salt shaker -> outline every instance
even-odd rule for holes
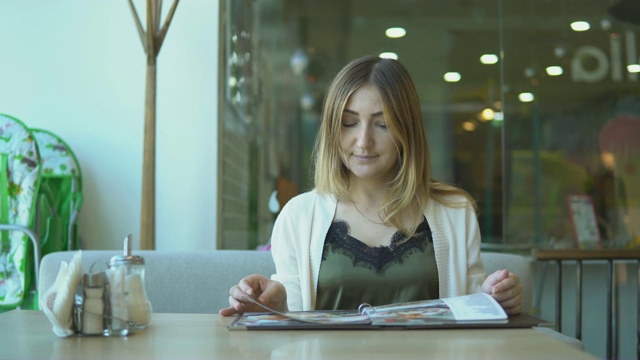
[[[104,330],[104,298],[103,300],[105,282],[104,281],[104,273],[100,272],[101,273],[86,273],[83,278],[84,290],[84,296],[82,312],[82,322],[81,333],[84,335],[102,335]]]
[[[147,297],[145,289],[145,276],[144,257],[131,255],[131,234],[125,240],[125,247],[124,254],[120,256],[115,256],[111,258],[109,267],[111,324],[111,332],[116,333],[113,335],[126,335],[128,329],[137,330],[146,328],[151,319],[152,311],[151,305]]]

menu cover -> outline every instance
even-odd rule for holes
[[[256,312],[239,314],[233,322],[228,326],[228,330],[283,330],[306,329],[385,329],[467,328],[510,327],[530,327],[538,325],[542,320],[526,315],[520,315],[509,317],[498,303],[490,296],[483,293],[448,298],[401,303],[379,306],[361,305],[358,310],[348,311],[317,311],[279,312],[266,308],[267,312]]]

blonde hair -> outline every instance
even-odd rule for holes
[[[385,216],[383,220],[385,224],[390,224],[409,235],[415,234],[415,228],[405,229],[400,219],[407,213],[413,220],[416,227],[430,197],[448,206],[466,206],[464,201],[453,201],[447,196],[456,194],[465,196],[472,204],[476,204],[469,194],[460,188],[432,180],[430,154],[425,134],[419,98],[414,84],[406,68],[398,61],[371,55],[357,59],[347,64],[336,76],[330,85],[324,103],[321,123],[314,150],[315,164],[314,178],[316,190],[321,193],[331,193],[341,200],[351,200],[348,190],[349,180],[349,172],[341,158],[339,141],[344,108],[350,95],[365,84],[371,84],[379,91],[382,100],[383,111],[387,126],[398,149],[399,157],[396,176],[388,183],[388,190],[381,211]]]

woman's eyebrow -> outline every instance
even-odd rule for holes
[[[369,116],[371,117],[383,116],[383,111],[379,111],[377,112],[373,113]],[[344,112],[355,115],[359,115],[359,113],[355,111],[348,109],[344,109]]]

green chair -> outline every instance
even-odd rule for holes
[[[38,308],[36,290],[38,279],[38,270],[40,255],[39,239],[34,230],[34,209],[40,182],[40,160],[37,145],[31,132],[21,121],[8,115],[0,114],[0,312],[16,308]]]
[[[77,217],[82,204],[82,177],[80,165],[75,155],[67,144],[61,138],[49,131],[40,129],[30,129],[37,143],[41,161],[41,181],[37,198],[36,229],[40,239],[42,256],[55,251],[80,249],[77,233]]]

